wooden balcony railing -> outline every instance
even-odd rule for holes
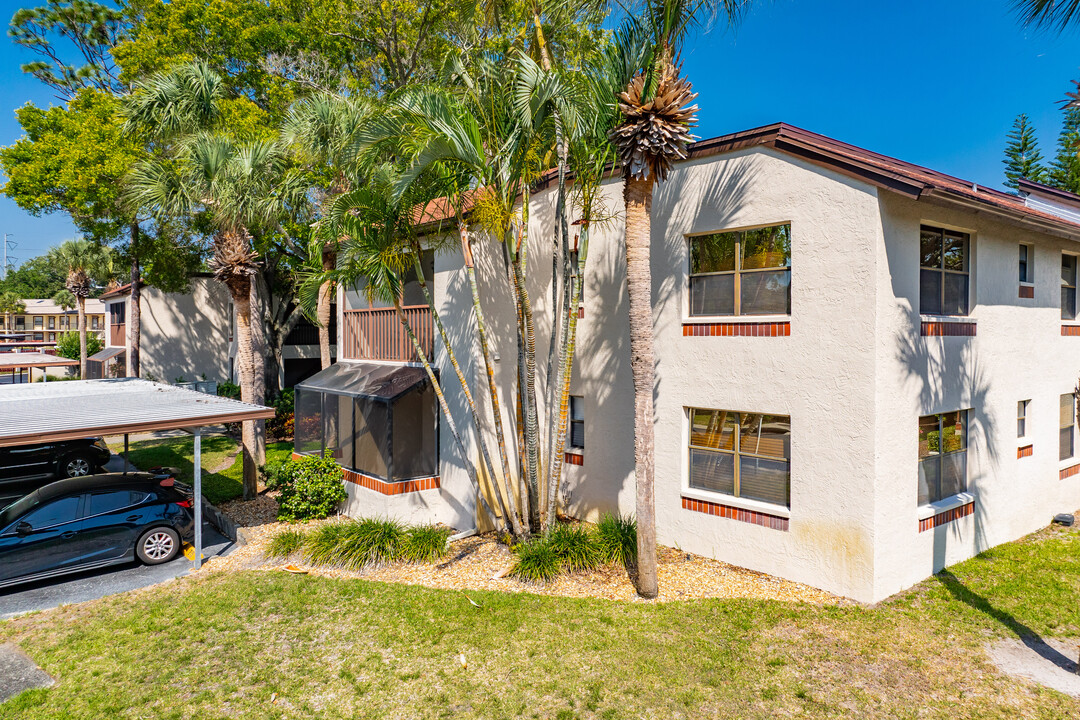
[[[394,308],[344,311],[344,317],[342,359],[363,360],[363,359],[407,362],[419,362],[411,342]],[[433,323],[430,308],[426,305],[404,307],[403,311],[425,354],[431,359],[433,346]]]

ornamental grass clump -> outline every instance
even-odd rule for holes
[[[554,581],[563,569],[563,563],[546,537],[539,537],[517,545],[514,550],[516,560],[509,574],[522,581],[538,584],[545,584]]]
[[[560,561],[564,570],[571,572],[590,570],[598,566],[602,561],[598,544],[595,536],[585,526],[574,526],[569,524],[557,523],[551,529],[546,538],[547,543]]]
[[[343,524],[347,527],[338,538],[338,543],[331,563],[348,569],[358,569],[385,564],[400,559],[407,535],[403,526],[394,520],[365,518]]]
[[[300,550],[303,546],[307,537],[307,533],[301,530],[295,529],[287,529],[273,536],[267,547],[266,554],[268,558],[284,558]]]
[[[345,520],[323,524],[309,533],[303,546],[303,556],[310,563],[316,565],[340,565],[340,547],[350,532],[354,521]]]
[[[597,525],[597,545],[601,563],[612,562],[627,566],[635,562],[637,555],[637,530],[636,521],[630,517],[605,513]]]
[[[418,563],[428,563],[437,561],[446,556],[448,549],[448,543],[451,532],[449,527],[434,525],[408,527],[406,534],[403,551],[403,559],[409,562]]]

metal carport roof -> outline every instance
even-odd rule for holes
[[[275,415],[274,409],[135,378],[108,379],[13,385],[0,389],[0,447],[50,442],[103,435],[116,435],[172,429],[192,429],[195,437],[194,477],[195,481],[195,568],[201,564],[202,505],[201,500],[201,426],[221,423],[268,419]]]

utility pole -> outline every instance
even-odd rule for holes
[[[3,263],[0,267],[0,280],[6,280],[9,264],[9,249],[14,249],[17,244],[7,239],[14,233],[4,233],[3,244]]]

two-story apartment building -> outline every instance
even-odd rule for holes
[[[6,316],[0,313],[0,334],[22,336],[20,342],[36,345],[46,349],[55,344],[61,333],[78,330],[77,310],[65,310],[50,299],[24,299],[25,313]],[[86,326],[88,331],[104,338],[105,325],[104,318],[104,303],[99,299],[90,298],[85,301]]]
[[[1020,196],[1007,194],[779,123],[697,143],[653,195],[652,258],[656,377],[655,404],[656,516],[659,542],[867,601],[878,601],[951,564],[1046,525],[1056,513],[1080,508],[1080,467],[1074,390],[1080,371],[1080,323],[1076,299],[1080,230],[1080,197],[1026,183]],[[330,445],[348,472],[349,512],[473,527],[478,501],[453,441],[439,430],[433,402],[390,313],[342,292],[339,297],[342,362],[300,386],[297,402],[297,451],[312,452]],[[567,466],[566,511],[581,518],[634,510],[633,407],[622,218],[593,227],[571,391],[575,462]],[[430,258],[435,301],[476,392],[483,392],[461,256],[449,252]],[[541,184],[530,200],[531,288],[543,348],[550,275],[539,266],[554,218],[554,188]],[[511,302],[484,305],[494,339],[498,381],[507,402],[512,402],[515,342]],[[409,309],[440,372],[453,411],[467,417],[457,382],[432,334],[426,307]],[[496,242],[477,240],[477,267],[486,298],[501,287],[496,274],[504,272]],[[613,211],[622,207],[622,182],[616,175],[603,185],[603,202]]]

